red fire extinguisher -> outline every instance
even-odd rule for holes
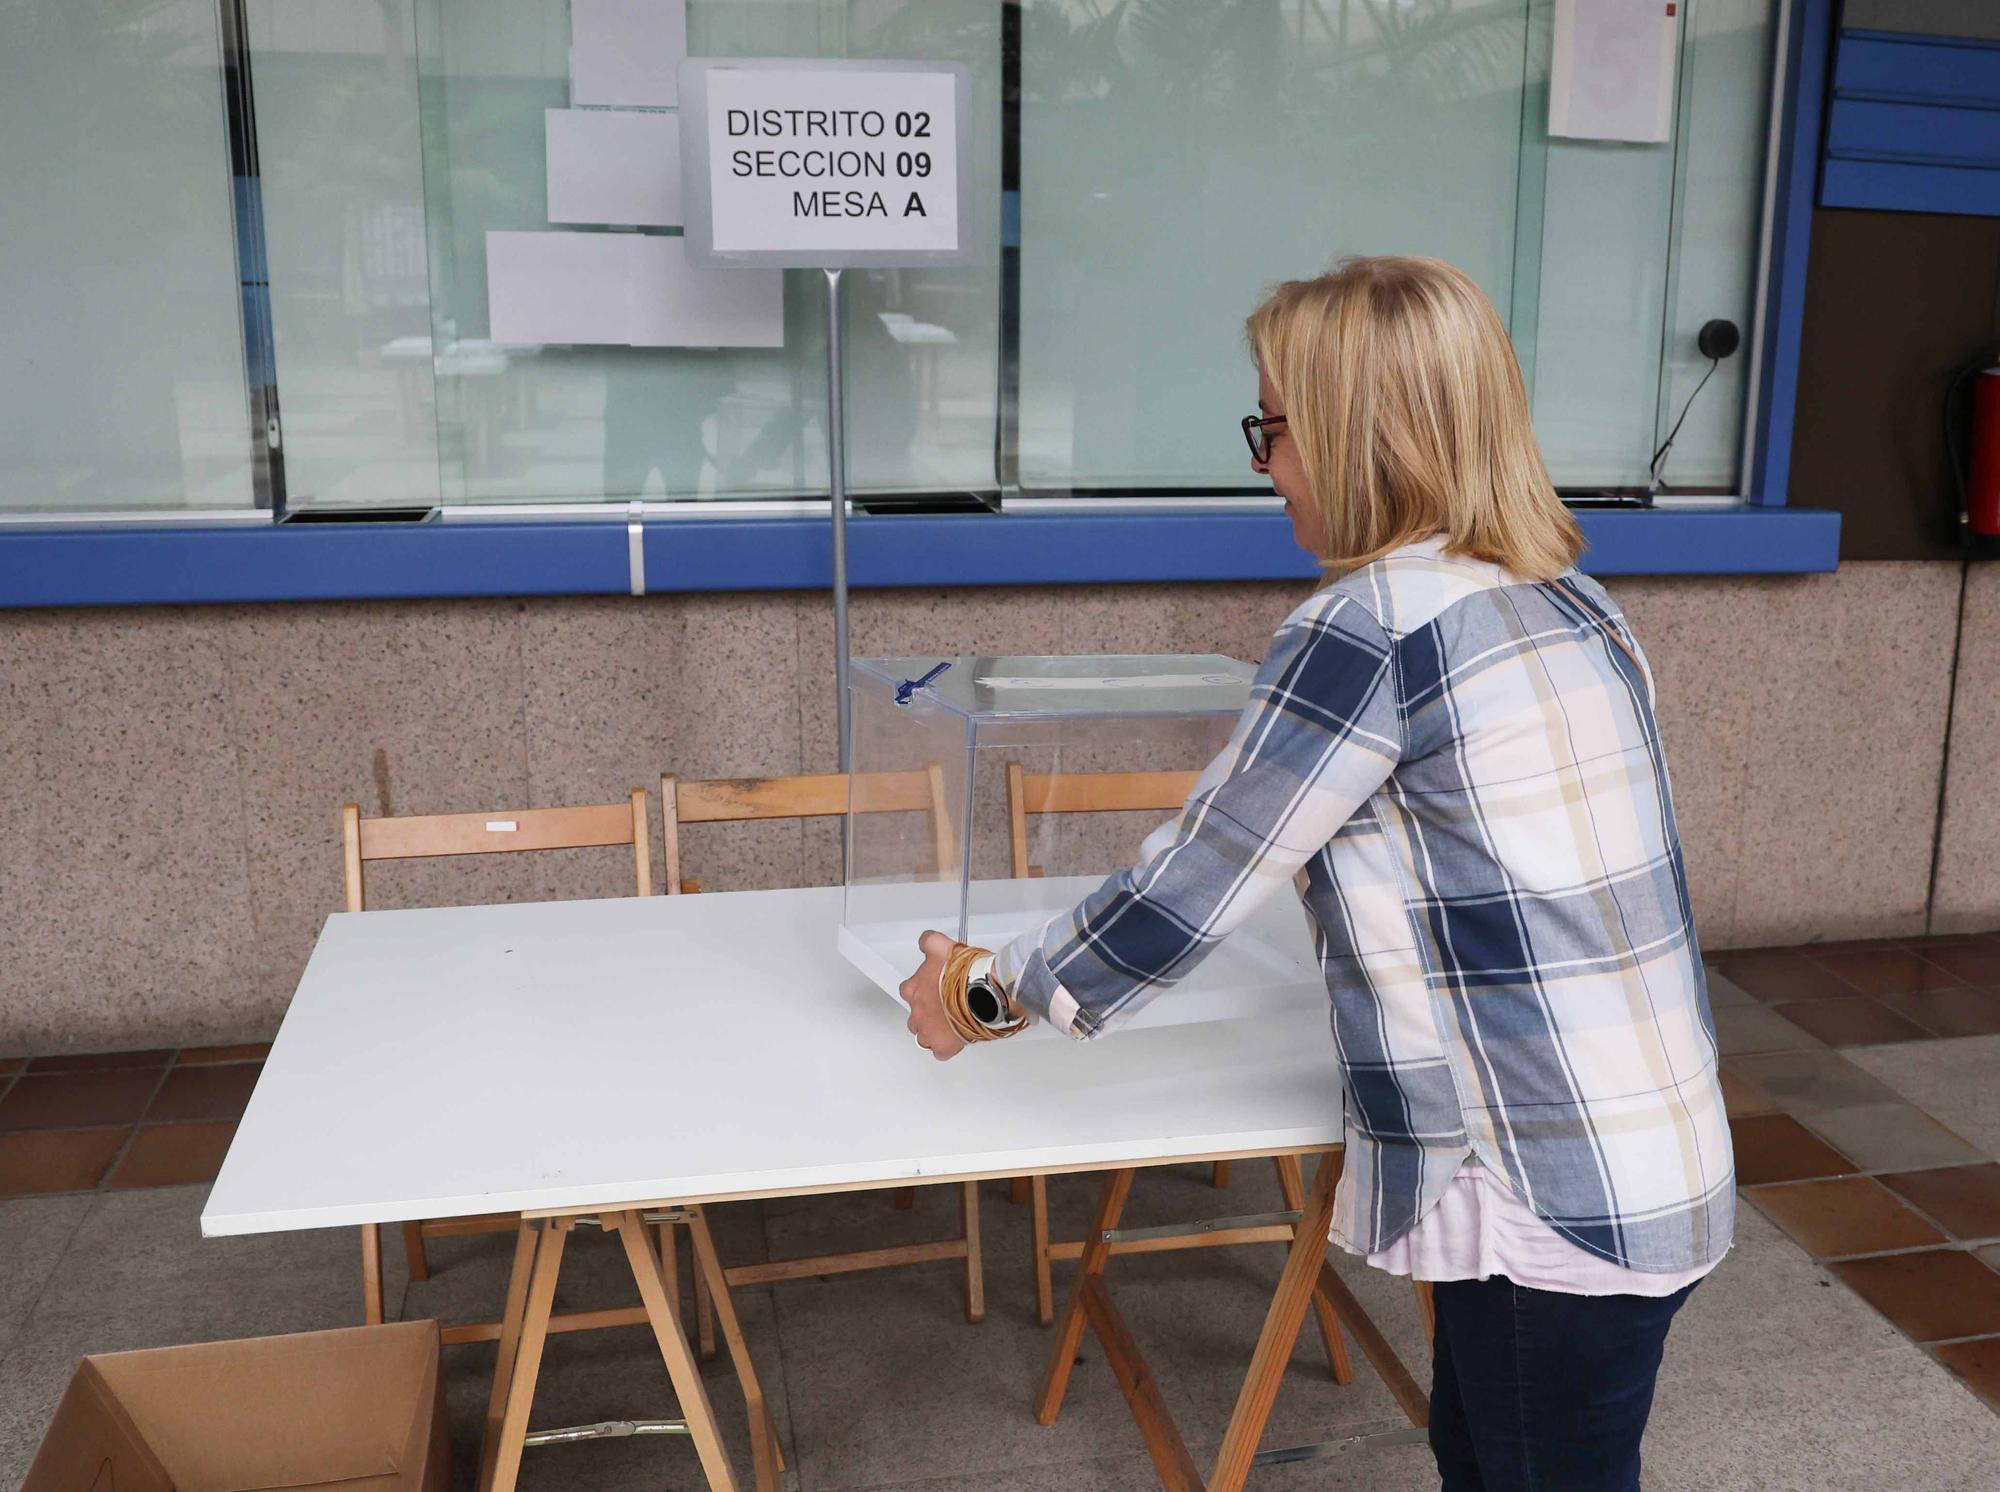
[[[1964,496],[1964,522],[1971,535],[1979,537],[2000,537],[2000,364],[1983,367],[1975,380],[1972,407],[1971,463]]]

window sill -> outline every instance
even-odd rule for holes
[[[729,516],[711,506],[695,522],[647,515],[638,566],[626,524],[599,519],[268,526],[202,524],[88,525],[0,528],[0,607],[635,593],[635,569],[650,592],[813,589],[830,584],[830,529],[821,515]],[[1044,512],[1022,503],[1002,515],[856,516],[850,524],[850,583],[857,587],[1310,580],[1316,567],[1293,546],[1283,514],[1189,503],[1111,510]],[[1583,567],[1595,575],[1809,573],[1836,568],[1840,517],[1828,510],[1747,507],[1584,511],[1577,514],[1590,544]]]

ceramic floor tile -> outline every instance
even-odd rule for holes
[[[7,1261],[0,1271],[0,1358],[4,1358],[17,1330],[94,1200],[89,1194],[18,1199],[0,1202],[0,1259]],[[4,1472],[0,1472],[0,1485],[5,1483]]]
[[[7,1077],[26,1069],[28,1059],[23,1057],[0,1058],[0,1077]]]
[[[1723,1066],[1753,1084],[1785,1109],[1801,1113],[1897,1101],[1898,1094],[1840,1054],[1825,1050],[1745,1055],[1727,1058]]]
[[[1867,1304],[1831,1279],[1824,1267],[1757,1208],[1744,1203],[1736,1209],[1733,1248],[1695,1290],[1671,1327],[1661,1371],[1661,1385],[1710,1377],[1719,1371],[1760,1368],[1783,1372],[1816,1362],[1839,1361],[1887,1347],[1907,1347],[1906,1339]]]
[[[1748,1188],[1744,1195],[1799,1243],[1819,1257],[1829,1258],[1944,1243],[1944,1235],[1875,1181],[1865,1177],[1844,1177]]]
[[[235,1120],[163,1125],[143,1125],[136,1131],[131,1144],[106,1183],[113,1190],[212,1183],[219,1171],[236,1129]]]
[[[1939,1037],[1965,1037],[2000,1033],[2000,990],[1963,987],[1880,997],[1880,1003]]]
[[[261,1064],[240,1063],[177,1068],[169,1072],[145,1115],[149,1122],[204,1119],[208,1120],[241,1118],[261,1073]]]
[[[1922,1342],[2000,1332],[2000,1276],[1972,1254],[1951,1248],[1835,1262],[1827,1267],[1914,1340]]]
[[[1647,1487],[1674,1492],[1988,1492],[2000,1442],[2000,1419],[1846,1290],[1823,1288],[1823,1272],[1752,1209],[1742,1211],[1735,1250],[1676,1322],[1647,1448]],[[1089,1342],[1062,1420],[1050,1431],[1031,1423],[1023,1384],[1038,1375],[1048,1334],[1021,1319],[1018,1249],[1022,1210],[996,1203],[989,1245],[994,1316],[980,1329],[954,1323],[955,1292],[924,1285],[925,1271],[786,1287],[791,1313],[816,1318],[852,1285],[855,1298],[779,1350],[775,1317],[746,1300],[744,1324],[783,1425],[790,1422],[782,1397],[790,1377],[827,1396],[804,1433],[787,1433],[792,1488],[886,1492],[1121,1492],[1156,1485],[1111,1378]],[[103,1198],[115,1215],[88,1228],[45,1313],[55,1323],[0,1364],[0,1485],[14,1485],[80,1352],[305,1327],[320,1306],[352,1311],[351,1232],[203,1242],[192,1233],[199,1189]],[[1248,1344],[1238,1307],[1266,1300],[1278,1251],[1218,1250],[1214,1259],[1134,1261],[1128,1309],[1155,1366],[1185,1419],[1197,1463],[1214,1451],[1200,1431],[1240,1380]],[[642,1332],[599,1332],[555,1340],[538,1400],[537,1425],[671,1411],[661,1369]],[[586,1486],[601,1492],[698,1483],[685,1442],[639,1439],[539,1451],[527,1460],[523,1492]],[[1351,1390],[1328,1386],[1306,1353],[1287,1376],[1269,1446],[1374,1424],[1365,1365]],[[1417,1446],[1263,1471],[1253,1484],[1394,1492],[1436,1485],[1427,1459]],[[469,1481],[493,1349],[478,1345],[449,1351],[445,1363],[460,1487]],[[1352,1283],[1399,1347],[1412,1328],[1405,1285],[1355,1269]],[[884,1404],[913,1397],[976,1405],[942,1438],[931,1416],[896,1416]],[[709,1368],[711,1395],[742,1470],[740,1404],[722,1369]],[[882,1336],[900,1337],[898,1297],[914,1289],[944,1314],[928,1327],[917,1310],[901,1357]],[[979,1452],[965,1469],[937,1474],[925,1456],[925,1432]],[[83,1288],[95,1280],[144,1309],[107,1316]],[[813,1437],[832,1433],[853,1476],[821,1476],[833,1466]],[[1163,1205],[1183,1204],[1179,1176],[1161,1175]],[[793,1347],[816,1354],[794,1373]],[[1182,1272],[1199,1263],[1212,1279]]]
[[[775,1292],[786,1377],[792,1400],[801,1484],[813,1488],[861,1488],[898,1480],[1016,1473],[1089,1456],[1143,1454],[1143,1444],[1117,1392],[1095,1351],[1086,1351],[1060,1418],[1046,1430],[1021,1410],[1044,1368],[1047,1335],[1021,1311],[993,1310],[979,1327],[963,1323],[954,1281],[933,1272],[913,1270],[837,1279]],[[979,1382],[1010,1385],[1000,1413]],[[912,1406],[908,1414],[882,1415],[880,1406],[900,1400]],[[954,1434],[940,1437],[931,1426],[954,1425]]]
[[[1738,1184],[1745,1186],[1849,1174],[1856,1169],[1851,1162],[1786,1114],[1745,1117],[1731,1121]]]
[[[103,1351],[357,1325],[360,1307],[359,1253],[355,1228],[203,1239],[199,1222],[208,1187],[185,1186],[102,1193],[73,1238],[23,1328],[22,1336],[87,1344],[82,1350]]]
[[[1753,1005],[1758,1003],[1752,995],[1713,966],[1706,970],[1706,983],[1712,1008],[1740,1005]]]
[[[450,1324],[497,1318],[503,1305],[513,1253],[513,1237],[498,1233],[426,1240],[429,1279],[407,1281],[403,1290],[387,1295],[389,1314],[399,1320],[434,1319]],[[557,1311],[619,1307],[633,1304],[635,1288],[617,1240],[590,1229],[574,1231],[565,1251],[556,1304]],[[405,1259],[400,1227],[385,1227],[383,1234],[384,1259]]]
[[[1815,954],[1814,961],[1865,994],[1909,993],[1967,982],[1911,949],[1898,948],[1877,951]]]
[[[1851,996],[1854,989],[1829,971],[1801,956],[1790,953],[1726,954],[1718,956],[1715,963],[1724,975],[1756,998],[1767,1003],[1793,1002],[1812,999]]]
[[[91,1190],[97,1186],[132,1132],[128,1127],[90,1130],[36,1131],[0,1135],[0,1197],[15,1197]]]
[[[271,1048],[269,1043],[184,1048],[177,1054],[176,1065],[187,1066],[215,1063],[261,1062],[268,1057]]]
[[[162,1075],[153,1069],[123,1069],[45,1075],[28,1074],[19,1078],[0,1101],[0,1132],[128,1124],[140,1118]]]
[[[952,1269],[921,1268],[792,1284],[774,1289],[797,1424],[803,1485],[814,1488],[871,1488],[940,1478],[945,1486],[997,1486],[1078,1461],[1143,1455],[1143,1445],[1095,1340],[1086,1341],[1057,1425],[1043,1430],[1026,1411],[1046,1362],[1050,1333],[1033,1322],[1028,1286],[1026,1209],[996,1199],[985,1206],[988,1316],[978,1328],[960,1325],[958,1284]],[[1256,1247],[1120,1258],[1112,1290],[1198,1463],[1211,1459],[1284,1257],[1281,1248]],[[1357,1359],[1357,1383],[1342,1389],[1330,1383],[1323,1348],[1309,1322],[1281,1387],[1266,1444],[1296,1444],[1395,1423],[1397,1411],[1386,1390]],[[1396,1350],[1421,1378],[1426,1355],[1408,1284],[1343,1260],[1342,1273]],[[1218,1196],[1188,1167],[1142,1174],[1132,1223],[1215,1214]],[[1051,1186],[1055,1234],[1076,1237],[1096,1186],[1091,1177],[1062,1177]],[[1277,1205],[1257,1166],[1244,1163],[1226,1194],[1229,1212]],[[923,1406],[900,1420],[884,1419],[874,1406],[900,1396]],[[807,1222],[773,1215],[775,1253]],[[1066,1288],[1068,1266],[1057,1266],[1058,1298]],[[949,1437],[930,1432],[937,1423],[956,1427]]]
[[[1718,1073],[1724,1096],[1726,1114],[1730,1117],[1774,1112],[1778,1106],[1771,1097],[1749,1080],[1725,1068]]]
[[[1644,1484],[1649,1492],[1991,1492],[2000,1455],[2000,1415],[1993,1414],[1920,1349],[1900,1342],[1892,1347],[1836,1359],[1738,1369],[1724,1364],[1658,1395],[1644,1442]]]
[[[157,1068],[167,1066],[174,1054],[172,1048],[139,1051],[68,1054],[33,1058],[27,1070],[34,1073],[67,1073],[129,1068]]]
[[[1838,1048],[1931,1038],[1931,1033],[1873,999],[1859,996],[1849,999],[1832,999],[1784,1004],[1771,1007],[1774,1013],[1780,1014],[1830,1046]]]
[[[1960,1239],[1980,1240],[2000,1238],[2000,1164],[1989,1163],[1913,1171],[1882,1176],[1882,1181]]]
[[[1771,1008],[1759,1006],[1734,1007],[1724,1006],[1712,1011],[1720,1050],[1725,1056],[1744,1055],[1763,1052],[1818,1048],[1825,1044]]]
[[[66,1386],[87,1346],[79,1343],[73,1350],[67,1342],[46,1343],[33,1336],[18,1334],[5,1356],[0,1358],[0,1485],[20,1489]],[[119,1492],[116,1487],[106,1487],[103,1492]]]
[[[1988,937],[1945,946],[1924,946],[1923,956],[1955,977],[1954,982],[1991,987],[2000,987],[2000,942]]]
[[[2000,1035],[1897,1044],[1852,1050],[1850,1059],[1896,1089],[1898,1093],[1982,1150],[1989,1158],[2000,1158],[2000,1085],[1992,1076],[2000,1070]]]
[[[1066,1462],[1045,1466],[1025,1466],[1004,1471],[906,1481],[870,1483],[866,1492],[1157,1492],[1161,1480],[1147,1457],[1129,1457]],[[1353,1481],[1351,1467],[1345,1475],[1336,1472],[1316,1485],[1328,1488],[1368,1487],[1436,1489],[1435,1465],[1426,1448],[1420,1448],[1420,1480],[1401,1479],[1412,1457],[1407,1447],[1368,1452],[1370,1471],[1386,1480]]]
[[[1809,1128],[1854,1160],[1865,1171],[1890,1171],[1977,1163],[1985,1158],[1979,1150],[1914,1106],[1902,1102],[1818,1111],[1799,1111],[1799,1117]]]
[[[1991,1408],[2000,1411],[2000,1337],[1986,1337],[1970,1341],[1945,1345],[1933,1349],[1934,1355]]]
[[[1162,1483],[1149,1458],[1141,1456],[1064,1462],[1047,1466],[1026,1466],[960,1477],[870,1483],[866,1492],[1157,1492]],[[1267,1482],[1277,1492],[1290,1485],[1321,1492],[1437,1492],[1438,1478],[1434,1460],[1425,1444],[1371,1445],[1356,1452],[1253,1473],[1252,1484],[1260,1487]],[[1205,1448],[1189,1447],[1198,1465],[1205,1471],[1212,1456]]]

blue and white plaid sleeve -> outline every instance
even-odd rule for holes
[[[993,972],[1017,1004],[1079,1040],[1098,1035],[1138,1011],[1156,992],[1186,976],[1213,947],[1317,853],[1382,784],[1400,759],[1400,733],[1392,675],[1392,642],[1379,623],[1347,596],[1321,592],[1292,614],[1276,636],[1229,743],[1204,772],[1170,831],[1150,835],[1143,863],[1111,875],[1077,907],[998,951]]]

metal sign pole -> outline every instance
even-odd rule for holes
[[[827,281],[828,440],[837,728],[841,771],[852,769],[845,450],[842,273],[845,268],[968,265],[975,261],[970,67],[960,62],[876,59],[693,58],[678,65],[685,257],[694,270],[821,269]],[[793,107],[803,98],[840,100],[906,148],[879,155],[896,169],[879,164],[866,196],[867,211],[858,217],[827,204],[864,200],[862,192],[799,193],[783,177],[744,174],[736,140],[755,120],[759,144],[775,151],[785,140],[802,140],[815,111]],[[768,345],[761,330],[741,345]],[[782,290],[770,276],[758,293]]]
[[[842,355],[841,268],[825,269],[827,283],[828,431],[832,542],[835,671],[839,769],[845,774],[851,767],[846,519],[847,501],[844,449],[844,360]]]

